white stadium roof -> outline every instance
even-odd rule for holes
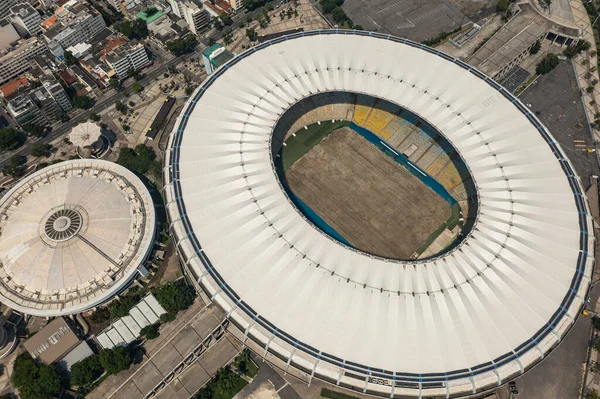
[[[279,38],[250,49],[215,72],[190,98],[170,137],[165,163],[167,209],[182,259],[208,296],[222,306],[245,336],[286,367],[339,385],[382,396],[458,396],[490,389],[527,370],[553,349],[573,324],[585,300],[593,265],[594,235],[588,207],[579,179],[557,143],[529,110],[494,81],[459,60],[413,42],[375,33],[340,31],[314,31]],[[303,218],[285,194],[277,178],[270,149],[272,131],[283,112],[303,98],[326,91],[357,92],[385,99],[406,108],[437,128],[454,146],[470,169],[479,199],[476,223],[463,242],[450,252],[425,261],[396,261],[375,257],[352,249],[328,237]]]
[[[153,243],[155,219],[153,203],[148,191],[138,177],[123,167],[111,162],[96,160],[72,160],[49,166],[23,179],[0,200],[0,301],[12,308],[31,315],[52,316],[77,313],[104,302],[125,287],[147,256]]]
[[[70,140],[73,144],[75,146],[83,148],[87,147],[91,147],[100,139],[101,133],[101,129],[99,125],[95,123],[88,121],[75,126],[71,131],[69,135]]]

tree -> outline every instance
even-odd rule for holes
[[[224,26],[228,26],[232,24],[232,18],[225,12],[221,12],[223,13],[219,14],[219,18]]]
[[[331,11],[333,20],[339,24],[342,24],[347,18],[347,17],[344,11],[341,7],[337,7]]]
[[[64,54],[64,58],[65,62],[68,66],[77,65],[79,62],[77,58],[69,51],[65,51]]]
[[[128,110],[128,107],[123,103],[120,100],[115,103],[115,109],[123,114],[126,114]]]
[[[164,324],[172,321],[175,320],[176,316],[176,312],[172,311],[170,311],[160,316],[160,322]]]
[[[600,352],[600,337],[599,337],[594,341],[594,345],[593,345],[595,350],[599,352]]]
[[[9,164],[4,167],[2,173],[7,176],[12,176],[13,178],[17,178],[23,175],[23,166],[26,162],[26,158],[23,156],[18,154],[14,154],[9,160]]]
[[[123,317],[127,315],[133,306],[135,306],[139,301],[139,295],[128,295],[116,300],[112,301],[108,306],[110,312],[113,317]]]
[[[511,0],[499,0],[496,9],[498,10],[496,11],[502,13],[506,11],[507,11],[510,5]]]
[[[117,163],[139,174],[144,174],[150,171],[154,166],[156,155],[153,149],[147,146],[140,144],[133,149],[129,148],[124,148],[120,151]]]
[[[110,318],[110,312],[108,308],[104,307],[100,307],[95,310],[94,311],[90,317],[90,320],[94,323],[101,323],[109,320]]]
[[[194,290],[186,284],[184,280],[179,280],[175,282],[170,282],[158,288],[155,294],[158,301],[167,311],[178,311],[187,309],[194,302],[195,296]]]
[[[126,370],[129,368],[132,362],[132,357],[129,348],[122,346],[118,346],[111,349],[106,349],[102,350],[99,354],[99,359],[101,366],[105,369],[108,374],[116,374],[121,371]]]
[[[48,144],[38,143],[34,145],[31,153],[34,157],[48,157],[50,154],[50,150],[52,149],[52,145]]]
[[[195,49],[198,43],[196,35],[187,35],[187,36],[167,42],[167,49],[176,56],[180,56],[188,53],[192,53]]]
[[[148,17],[152,16],[159,12],[159,10],[154,6],[149,6],[145,11],[144,9],[144,14]]]
[[[230,44],[232,44],[231,43],[233,39],[233,34],[231,30],[232,29],[227,29],[227,30],[223,32],[223,41],[226,46]]]
[[[558,57],[554,54],[548,54],[537,64],[536,69],[536,73],[542,75],[540,74],[545,74],[549,72],[555,68],[559,63],[559,61]]]
[[[585,398],[586,399],[599,399],[600,397],[598,393],[595,389],[589,389],[586,391]]]
[[[136,82],[131,86],[132,91],[137,92],[139,92],[143,90],[143,86],[140,83]]]
[[[118,91],[122,90],[123,88],[121,81],[116,76],[115,78],[114,76],[110,78],[109,83],[109,87]]]
[[[92,112],[89,113],[88,118],[90,120],[94,122],[97,122],[101,120],[101,117],[96,113],[92,111]]]
[[[95,101],[88,96],[86,95],[79,95],[81,96],[76,96],[73,100],[73,105],[75,108],[82,109],[89,109],[93,106],[94,102]]]
[[[546,10],[550,10],[549,9],[552,3],[552,0],[538,0],[539,3],[542,8],[542,9]]]
[[[71,372],[70,383],[74,386],[84,386],[92,383],[101,376],[104,371],[100,363],[99,356],[93,355],[73,364],[70,371]]]
[[[148,340],[151,340],[156,338],[160,335],[159,330],[160,323],[155,323],[150,325],[146,326],[140,330],[140,334],[141,336],[145,336]]]
[[[12,128],[4,128],[0,130],[0,151],[14,150],[23,144],[24,140],[23,135],[16,130]]]
[[[246,31],[246,35],[251,42],[257,40],[257,32],[252,28],[247,28]]]
[[[130,39],[139,39],[137,40],[145,39],[149,34],[148,28],[145,21],[139,18],[135,19],[137,20],[131,21],[125,21],[117,23],[113,26],[116,30],[126,36]]]
[[[530,50],[530,54],[537,54],[541,48],[541,42],[538,40],[532,47]]]
[[[58,371],[55,366],[42,364],[32,359],[28,352],[24,352],[17,357],[14,363],[14,367],[12,377],[12,383],[19,391],[19,397],[23,399],[50,399],[57,396],[62,391],[63,385],[61,378]]]

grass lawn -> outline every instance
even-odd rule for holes
[[[324,121],[319,125],[318,123],[308,126],[307,129],[301,129],[297,132],[295,137],[291,135],[285,142],[286,145],[282,147],[281,156],[284,172],[299,159],[308,152],[315,146],[321,142],[325,137],[335,130],[347,126],[352,122],[348,121],[337,121],[332,123],[331,121]]]
[[[333,399],[358,399],[357,397],[338,392],[325,388],[322,388],[321,393],[321,397],[323,397]]]
[[[248,377],[253,378],[258,374],[259,368],[255,363],[251,361],[247,353],[244,352],[235,359],[233,364],[235,368],[244,374]]]
[[[204,386],[194,397],[197,399],[231,399],[248,384],[243,378],[236,374],[228,367],[226,367],[218,371],[217,375]]]

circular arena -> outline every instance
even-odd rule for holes
[[[138,177],[123,167],[111,162],[96,160],[71,160],[49,166],[23,179],[0,200],[0,302],[25,314],[48,317],[78,313],[109,300],[129,283],[149,253],[153,243],[155,220],[153,203],[148,191]]]
[[[464,62],[414,42],[381,34],[332,30],[300,33],[268,41],[239,55],[208,78],[189,99],[169,139],[164,168],[166,207],[178,252],[187,273],[198,289],[227,312],[232,333],[267,361],[308,382],[315,378],[362,393],[384,397],[454,398],[490,390],[525,372],[544,358],[568,333],[585,302],[593,266],[594,237],[589,207],[578,177],[558,144],[532,113],[501,86]],[[277,169],[282,149],[310,123],[335,123],[337,119],[351,121],[390,162],[401,161],[435,180],[461,205],[461,237],[439,252],[411,256],[382,255],[339,240],[316,224],[293,201]],[[409,112],[435,131],[448,174],[433,169],[416,154],[435,145],[414,139],[407,148],[393,142],[399,131],[385,133],[388,124]],[[382,102],[397,108],[387,116],[375,110]],[[297,105],[317,96],[328,97],[322,102],[311,100],[311,107]],[[417,137],[421,128],[401,137]],[[457,170],[459,178],[453,174],[450,159]]]

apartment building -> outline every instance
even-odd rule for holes
[[[104,20],[99,12],[85,3],[72,0],[55,12],[57,22],[53,23],[50,28],[43,33],[43,35],[48,43],[55,43],[64,49],[85,41],[89,39],[101,31],[106,25]]]
[[[25,3],[21,3],[10,8],[10,19],[16,29],[22,37],[34,36],[42,32],[41,24],[42,20],[38,11],[29,4]]]
[[[139,70],[145,67],[151,63],[144,46],[140,43],[133,41],[116,48],[107,54],[105,58],[107,64],[112,68],[119,79],[125,79],[132,70]]]
[[[181,3],[183,12],[183,17],[187,23],[190,31],[196,34],[198,34],[207,30],[210,24],[210,17],[208,13],[203,6],[199,6],[192,2],[185,2]]]
[[[2,51],[0,51],[0,84],[1,84],[17,77],[30,68],[29,60],[47,51],[46,45],[35,37],[32,37],[28,39],[22,39],[12,46],[10,46]]]

